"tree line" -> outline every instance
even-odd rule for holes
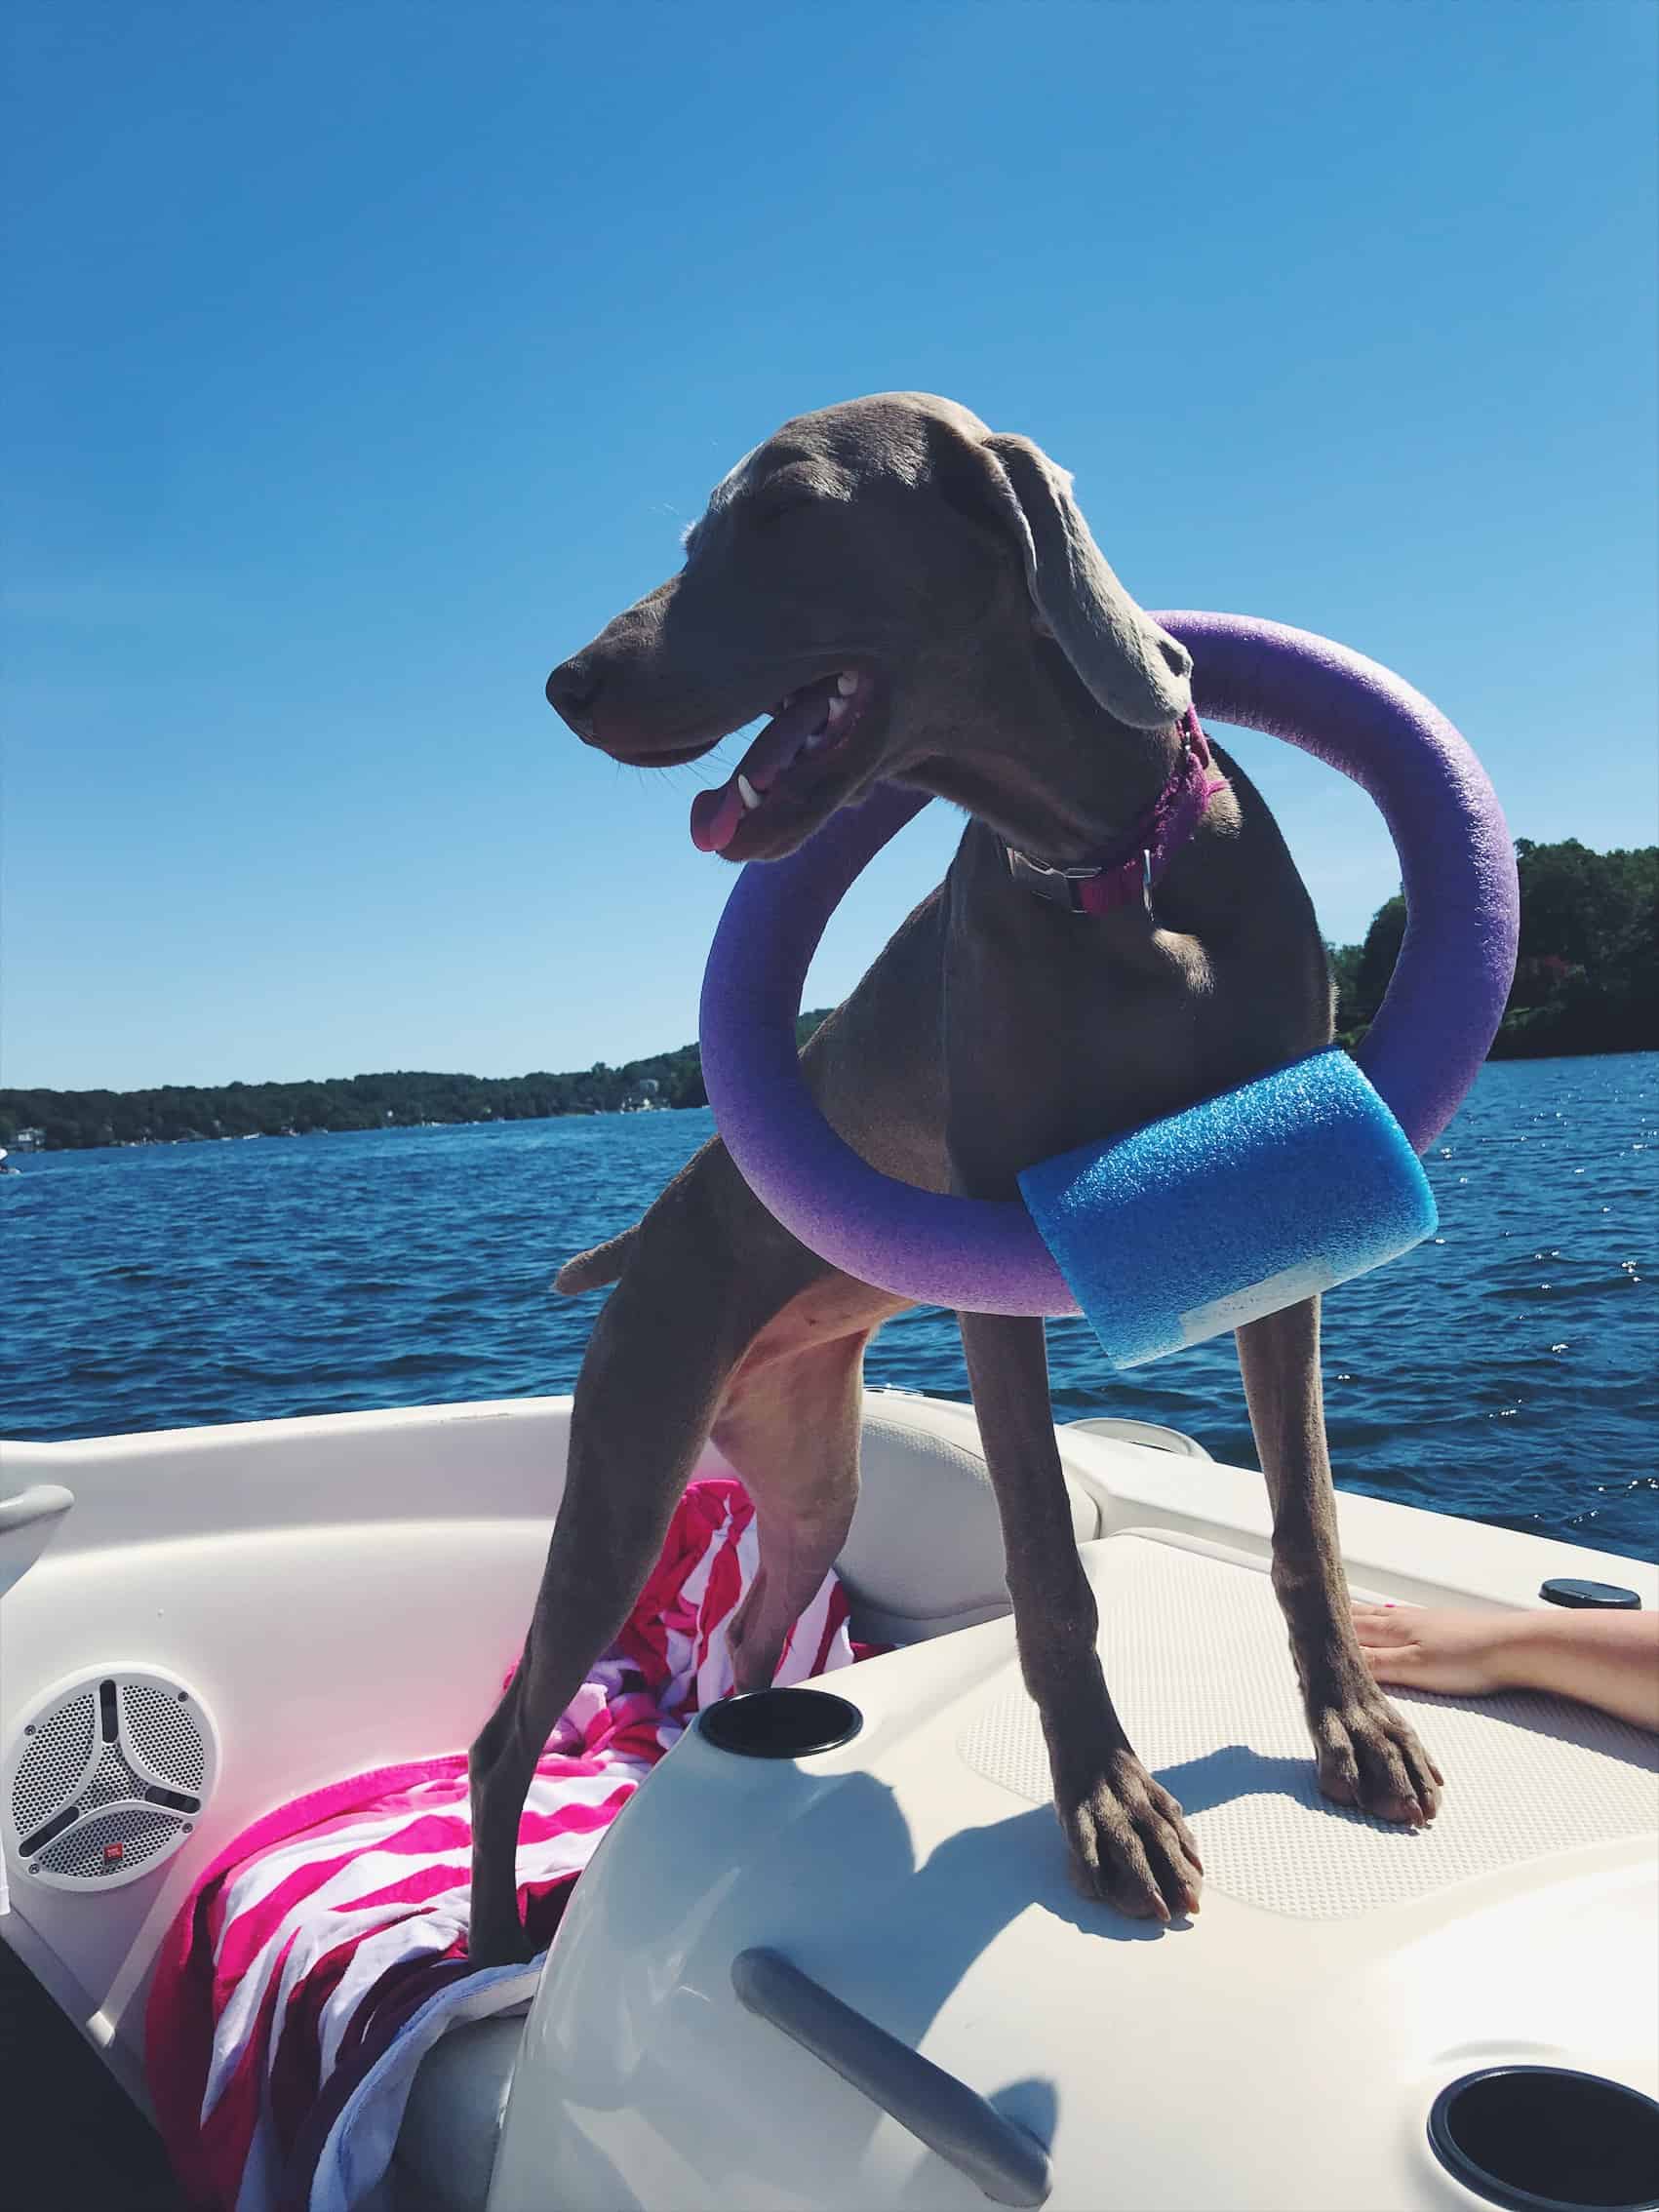
[[[600,1062],[585,1070],[494,1079],[461,1074],[404,1071],[313,1081],[195,1086],[168,1086],[125,1092],[0,1088],[0,1144],[15,1145],[20,1132],[37,1130],[44,1149],[371,1130],[387,1127],[515,1121],[661,1107],[680,1108],[706,1104],[698,1047],[693,1044],[615,1067]],[[803,1043],[829,1009],[801,1015],[797,1033]]]
[[[1548,845],[1521,838],[1516,846],[1521,893],[1521,928],[1516,977],[1490,1057],[1536,1057],[1659,1049],[1659,846],[1596,853],[1574,839]],[[1337,1031],[1342,1043],[1357,1044],[1379,1008],[1404,934],[1405,902],[1399,894],[1379,908],[1362,945],[1331,949],[1337,992]]]
[[[496,1079],[406,1071],[313,1082],[178,1086],[124,1092],[0,1089],[0,1144],[15,1145],[20,1130],[39,1130],[46,1148],[376,1129],[388,1126],[509,1121],[706,1103],[697,1046],[612,1067]],[[1573,840],[1548,845],[1518,840],[1521,925],[1516,980],[1491,1056],[1520,1057],[1659,1048],[1659,846],[1597,854]],[[1402,938],[1406,908],[1398,895],[1379,908],[1362,944],[1331,948],[1339,1040],[1351,1046],[1361,1039],[1381,1003]],[[825,1016],[822,1009],[799,1017],[802,1043]]]

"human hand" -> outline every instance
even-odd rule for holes
[[[1518,1617],[1503,1611],[1455,1610],[1354,1601],[1351,1609],[1362,1651],[1372,1676],[1381,1682],[1455,1695],[1479,1695],[1516,1685],[1518,1677],[1509,1663]]]

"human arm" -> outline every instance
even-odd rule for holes
[[[1535,1689],[1575,1698],[1639,1726],[1659,1731],[1659,1613],[1638,1610],[1610,1612],[1558,1608],[1479,1611],[1355,1603],[1354,1621],[1367,1665],[1378,1681],[1467,1696],[1513,1688]]]

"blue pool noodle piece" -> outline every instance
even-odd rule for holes
[[[1032,1217],[1114,1366],[1130,1368],[1240,1325],[1377,1267],[1430,1236],[1438,1220],[1431,1190],[1404,1131],[1349,1055],[1332,1047],[1161,1121],[1039,1164],[1018,1178]]]

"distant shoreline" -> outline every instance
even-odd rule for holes
[[[127,1091],[96,1090],[0,1089],[0,1144],[19,1152],[119,1148],[138,1145],[352,1132],[391,1127],[447,1126],[698,1107],[707,1103],[697,1045],[612,1067],[599,1062],[587,1070],[495,1078],[445,1073],[399,1071],[304,1082],[157,1086]],[[827,1015],[827,1007],[800,1015],[797,1040],[804,1043]]]
[[[107,1142],[16,1147],[7,1157],[41,1157],[49,1153],[76,1150],[153,1149],[183,1145],[264,1141],[268,1142],[304,1141],[325,1135],[379,1134],[438,1128],[502,1127],[561,1119],[633,1117],[639,1114],[699,1110],[695,1105],[668,1107],[655,1102],[649,1106],[626,1106],[618,1108],[574,1108],[559,1113],[466,1120],[390,1121],[362,1126],[291,1128],[224,1133],[189,1133],[172,1137],[156,1136],[112,1139]]]
[[[14,1158],[33,1153],[111,1149],[141,1149],[179,1144],[307,1138],[330,1134],[358,1134],[399,1129],[501,1126],[519,1122],[689,1110],[707,1105],[706,1095],[668,1097],[634,1092],[615,1105],[579,1104],[540,1110],[402,1117],[392,1108],[376,1119],[250,1129],[185,1128],[172,1135],[92,1136],[36,1145],[6,1138]],[[1487,1058],[1494,1061],[1626,1057],[1659,1049],[1653,1045],[1597,1046],[1566,1051],[1519,1048],[1501,1033]],[[154,1092],[23,1093],[33,1099],[52,1097],[102,1109],[107,1103],[183,1097],[198,1101],[219,1095],[212,1089],[183,1090],[170,1086]],[[222,1089],[241,1103],[259,1091],[350,1089],[358,1086],[381,1086],[403,1078],[358,1077],[306,1086],[228,1086]],[[458,1076],[407,1079],[481,1087],[538,1083],[538,1078],[481,1079]],[[1363,1035],[1339,1037],[1338,1041],[1349,1048]],[[0,1109],[19,1094],[0,1092]],[[815,1026],[821,1014],[802,1017]]]

